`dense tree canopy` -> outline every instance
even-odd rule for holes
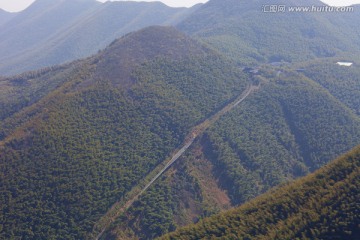
[[[276,239],[355,239],[360,233],[360,214],[358,206],[360,177],[360,148],[358,147],[311,175],[276,189],[253,200],[236,209],[201,221],[195,225],[186,227],[161,238],[162,239]]]

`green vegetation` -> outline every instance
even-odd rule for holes
[[[153,239],[169,232],[174,231],[177,227],[187,225],[201,218],[206,217],[218,212],[225,206],[208,196],[209,192],[206,192],[204,188],[204,178],[207,180],[206,185],[212,187],[211,192],[216,194],[216,183],[211,178],[211,165],[203,158],[203,154],[197,155],[196,148],[192,148],[190,152],[183,157],[161,178],[150,188],[145,192],[139,200],[114,222],[101,239]],[[211,186],[210,182],[214,182],[215,184]]]
[[[354,239],[360,234],[360,214],[357,201],[360,197],[360,146],[313,174],[274,190],[255,199],[234,210],[203,220],[195,225],[186,227],[163,237],[161,239],[284,239]]]
[[[2,121],[25,108],[37,102],[51,92],[64,83],[69,80],[69,75],[76,74],[76,69],[80,67],[79,63],[72,66],[66,66],[51,67],[6,78],[0,79],[0,121]]]
[[[226,192],[230,201],[229,205],[235,206],[244,203],[278,185],[307,174],[321,167],[332,159],[360,143],[360,119],[338,100],[327,92],[324,88],[302,75],[285,68],[275,68],[265,67],[260,70],[260,75],[254,77],[254,81],[262,81],[260,90],[251,96],[243,103],[224,116],[217,122],[196,142],[192,151],[181,159],[179,164],[171,169],[169,174],[143,196],[145,200],[150,196],[162,197],[163,206],[168,206],[167,212],[171,213],[168,218],[160,222],[150,221],[149,215],[157,212],[156,208],[148,208],[142,199],[135,204],[142,207],[128,210],[109,231],[106,238],[138,239],[151,239],[173,229],[198,220],[225,208],[207,196],[209,192],[213,194],[212,198],[224,198],[222,191]],[[207,184],[201,184],[203,176],[196,173],[196,162],[202,159],[201,164],[214,167],[210,170],[201,169],[208,175]],[[176,181],[180,175],[185,175],[192,179],[189,183],[197,188],[190,191],[191,187],[180,184]],[[152,229],[156,229],[160,225],[169,226],[161,231],[144,232],[140,226],[144,223],[151,223]],[[173,190],[167,196],[160,189],[169,188]],[[210,181],[215,183],[209,188]],[[222,189],[216,191],[211,189]]]
[[[225,171],[224,186],[228,191],[233,202],[237,204],[242,203],[277,185],[290,179],[304,175],[322,166],[335,157],[360,143],[360,119],[346,108],[342,104],[316,84],[300,75],[283,70],[279,77],[265,72],[270,82],[264,85],[259,92],[251,97],[238,108],[231,112],[209,130],[205,138],[209,145],[208,152],[208,158],[213,159],[214,165]]]
[[[219,237],[252,239],[256,234],[261,239],[297,239],[328,238],[330,231],[343,239],[358,234],[359,214],[357,210],[359,153],[358,149],[313,175],[274,191],[223,216],[202,220],[221,211],[248,201],[272,188],[314,171],[360,143],[359,86],[359,68],[339,68],[332,60],[347,57],[356,59],[360,36],[355,24],[345,24],[359,16],[322,14],[265,14],[260,9],[270,1],[211,0],[177,27],[215,48],[210,48],[169,27],[150,27],[126,35],[92,57],[67,64],[0,79],[0,239],[91,239],[109,218],[105,213],[117,202],[122,203],[144,183],[144,179],[180,146],[193,127],[224,107],[242,92],[250,82],[259,85],[259,89],[239,105],[227,113],[197,138],[186,154],[134,203],[103,235],[105,239],[153,239],[190,223],[201,221],[199,225],[188,228],[168,237],[183,233],[191,239]],[[0,64],[0,71],[19,71],[41,65],[64,61],[70,56],[82,56],[113,40],[118,35],[148,24],[165,24],[178,22],[193,10],[171,9],[159,3],[108,3],[99,8],[95,1],[58,1],[38,0],[30,9],[12,19],[13,28],[0,26],[0,58],[12,55]],[[34,31],[23,41],[12,41],[21,32],[19,26]],[[33,26],[45,27],[39,41]],[[297,5],[295,0],[283,0],[275,4]],[[302,4],[319,4],[318,0],[302,0]],[[11,43],[20,51],[14,52],[5,46]],[[253,73],[240,67],[255,65]],[[286,61],[290,64],[261,64]],[[24,45],[32,50],[23,55]],[[59,16],[66,17],[67,21],[59,21]],[[228,56],[231,60],[225,59],[219,52]]]
[[[129,35],[115,43],[99,55],[81,62],[75,70],[71,67],[61,70],[59,74],[67,81],[52,91],[53,85],[48,85],[47,95],[31,105],[12,115],[7,111],[3,116],[11,116],[4,120],[4,137],[0,145],[0,175],[1,229],[0,238],[49,239],[88,239],[95,223],[116,201],[120,200],[181,143],[191,127],[222,106],[245,89],[246,83],[242,74],[227,61],[199,44],[170,28],[154,27]],[[132,44],[141,42],[143,49],[137,48],[142,57],[134,60],[131,65],[125,65],[131,72],[131,80],[120,80],[132,84],[123,85],[115,79],[107,80],[109,67],[124,69],[124,62],[119,61],[120,49],[132,49],[133,45],[121,46],[121,44]],[[46,86],[38,83],[50,73],[46,72],[33,77],[34,86]],[[156,44],[162,45],[163,52],[154,54],[150,52]],[[118,64],[102,65],[108,57]],[[147,42],[142,42],[144,36],[156,36],[155,40],[149,37]],[[24,79],[32,78],[24,74]]]
[[[336,61],[316,61],[300,65],[304,69],[303,73],[307,76],[313,80],[317,82],[329,91],[333,95],[342,102],[348,107],[352,109],[357,115],[360,115],[360,70],[356,64],[352,67],[345,67],[335,64]]]
[[[319,0],[278,0],[274,1],[264,0],[241,1],[237,0],[212,0],[178,25],[179,29],[208,43],[242,65],[264,62],[297,61],[328,57],[332,57],[344,52],[358,52],[358,45],[360,38],[358,27],[348,23],[349,19],[356,18],[358,13],[337,14],[333,13],[293,13],[289,12],[272,14],[263,12],[262,7],[271,5],[302,6],[324,5]]]
[[[126,214],[119,217],[110,230],[102,239],[118,239],[116,238],[129,239],[137,238],[144,239],[153,239],[176,229],[177,224],[174,217],[179,214],[180,207],[179,205],[179,199],[184,199],[185,191],[179,191],[186,187],[188,191],[186,194],[193,195],[198,191],[196,183],[186,172],[182,171],[175,174],[177,176],[169,177],[173,180],[169,181],[164,177],[160,180],[161,182],[155,184],[130,208]]]

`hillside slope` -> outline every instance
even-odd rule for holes
[[[79,0],[61,0],[51,1],[37,0],[34,4],[0,27],[0,75],[10,75],[62,63],[91,55],[110,44],[113,40],[122,36],[127,33],[152,25],[171,25],[180,21],[197,8],[197,6],[191,9],[185,8],[171,8],[161,3],[133,2],[110,2],[102,4],[94,0],[87,1]]]
[[[75,21],[80,19],[86,15],[88,11],[100,5],[100,3],[93,1],[88,1],[74,0],[76,1],[62,0],[49,1],[43,0],[37,0],[25,10],[19,13],[13,19],[0,27],[0,48],[1,64],[11,64],[11,57],[18,55],[25,55],[29,51],[48,42],[50,37],[60,29],[67,28]],[[18,73],[23,72],[23,69],[16,69]],[[31,64],[24,61],[22,65]],[[5,75],[5,71],[1,71],[1,75]],[[48,66],[54,65],[50,63]]]
[[[355,113],[321,86],[303,75],[283,67],[264,66],[256,76],[247,75],[254,82],[261,82],[260,89],[231,111],[221,118],[198,139],[187,154],[180,159],[156,185],[148,190],[112,227],[103,239],[152,239],[162,234],[234,206],[244,203],[278,185],[312,172],[360,143],[360,119]]]
[[[360,195],[360,146],[312,174],[308,176],[271,191],[236,209],[201,221],[197,225],[185,227],[160,239],[268,239],[356,239],[360,233],[360,214],[358,206]]]
[[[291,0],[257,0],[253,1],[239,0],[211,0],[193,14],[178,25],[179,29],[191,35],[202,39],[243,65],[260,62],[277,62],[284,61],[288,62],[311,59],[319,57],[331,57],[346,52],[350,53],[354,51],[358,52],[358,45],[360,38],[359,27],[348,24],[358,14],[356,11],[342,14],[326,12],[290,12],[289,7],[298,6],[325,6],[320,0],[303,0],[299,1]],[[270,5],[279,6],[285,6],[285,12],[268,13]]]
[[[5,11],[1,9],[0,10],[0,26],[8,21],[13,17],[17,14],[16,13],[12,13]]]
[[[267,75],[268,83],[264,85],[260,91],[246,102],[243,107],[231,113],[209,131],[206,141],[212,148],[207,155],[213,158],[214,163],[223,169],[225,177],[225,185],[234,203],[241,203],[287,180],[304,175],[317,169],[360,143],[360,119],[340,101],[334,97],[326,90],[311,80],[300,74],[282,69],[278,70],[273,69]]]
[[[360,69],[356,63],[354,66],[350,67],[339,66],[336,62],[339,61],[345,61],[340,59],[331,59],[310,61],[296,66],[301,69],[301,72],[325,88],[334,96],[342,102],[348,107],[353,110],[355,114],[360,115]],[[347,57],[342,59],[348,59]]]
[[[242,73],[222,57],[209,49],[172,28],[160,27],[151,27],[128,35],[114,42],[106,49],[93,57],[44,72],[35,72],[22,75],[20,79],[14,78],[1,80],[6,95],[18,91],[18,95],[10,99],[2,98],[4,105],[13,104],[17,109],[10,108],[2,112],[0,152],[0,193],[1,208],[0,212],[1,228],[0,238],[49,239],[93,239],[90,234],[95,223],[115,202],[120,200],[175,149],[179,146],[194,125],[222,106],[245,89],[246,81]],[[35,90],[43,88],[47,94],[35,101],[30,100],[18,105],[22,100],[22,87],[26,85]],[[48,89],[41,79],[48,79]]]
[[[265,64],[258,66],[259,62],[292,61],[346,54],[349,49],[356,55],[355,35],[349,32],[349,40],[338,34],[340,30],[323,15],[281,15],[257,14],[258,8],[264,1],[213,0],[199,10],[199,18],[187,26],[194,27],[193,36],[204,40],[234,59],[230,61],[217,52],[172,28],[164,27],[151,27],[127,34],[93,56],[86,59],[9,77],[0,77],[0,193],[0,238],[47,239],[94,239],[95,226],[114,203],[124,201],[132,190],[138,188],[148,174],[166,159],[183,143],[191,128],[223,107],[241,93],[249,83],[260,86],[259,90],[223,117],[196,140],[187,153],[138,199],[126,213],[119,217],[104,236],[107,239],[152,239],[180,227],[246,202],[278,185],[314,171],[360,143],[360,120],[357,109],[359,83],[357,79],[357,66],[348,71],[330,70],[331,66],[316,65],[325,70],[318,75],[310,62],[304,63],[305,71],[298,71],[296,64]],[[127,3],[109,3],[78,17],[89,16],[96,11],[102,18],[85,18],[95,26],[109,23],[106,17],[107,11]],[[81,25],[83,30],[91,31],[80,22],[63,35],[75,41],[77,34],[70,33]],[[141,18],[130,18],[136,23],[155,9],[142,11],[136,8]],[[239,67],[256,61],[253,71]],[[76,44],[63,40],[59,41],[76,52],[72,47]],[[309,1],[303,4],[318,4],[317,0]],[[101,34],[111,36],[109,32],[100,29]],[[269,29],[269,23],[279,28]],[[44,50],[44,55],[52,55]]]

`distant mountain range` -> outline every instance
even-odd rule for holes
[[[52,1],[38,0],[27,9],[19,13],[13,14],[0,11],[0,75],[9,75],[39,68],[58,64],[88,56],[105,47],[115,39],[129,32],[153,25],[176,25],[181,30],[208,43],[234,60],[246,64],[252,64],[258,62],[287,61],[300,61],[320,57],[330,57],[352,52],[360,43],[360,31],[357,23],[360,16],[357,5],[353,13],[292,13],[288,12],[271,14],[263,11],[264,6],[275,4],[289,6],[323,6],[324,4],[317,0],[296,1],[258,0],[254,1],[234,0],[217,1],[213,0],[203,5],[199,4],[189,9],[185,8],[172,8],[158,2],[151,3],[141,2],[109,2],[102,4],[94,0],[56,0]]]
[[[241,0],[213,0],[205,4],[195,13],[179,24],[178,28],[189,34],[200,38],[242,64],[247,63],[283,61],[289,62],[306,60],[319,57],[332,57],[344,53],[351,53],[359,50],[360,30],[355,19],[359,19],[360,15],[359,6],[355,6],[354,12],[347,13],[303,12],[289,12],[287,7],[294,6],[324,6],[323,2],[316,0],[304,0],[300,1],[290,0],[255,0],[251,1]],[[286,7],[284,12],[268,13],[264,12],[264,8],[271,5],[276,6],[281,5]]]
[[[0,10],[0,26],[10,20],[10,19],[16,15],[16,13],[10,13],[5,11],[1,9]]]
[[[29,70],[34,70],[43,67],[55,65],[94,54],[109,44],[115,39],[129,32],[151,25],[172,25],[177,23],[195,10],[198,6],[191,8],[171,8],[159,2],[150,3],[144,2],[109,2],[102,4],[94,0],[55,0],[51,1],[43,0],[37,0],[27,9],[14,15],[4,12],[0,12],[0,75],[7,75],[19,73]]]

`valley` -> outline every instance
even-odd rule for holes
[[[359,226],[360,220],[358,216],[359,212],[357,207],[359,194],[359,185],[360,155],[359,146],[348,153],[335,160],[335,161],[306,177],[280,187],[241,206],[225,213],[203,220],[197,224],[183,228],[159,239],[200,239],[219,238],[242,239],[293,239],[297,238],[304,239],[356,239],[360,232]]]

